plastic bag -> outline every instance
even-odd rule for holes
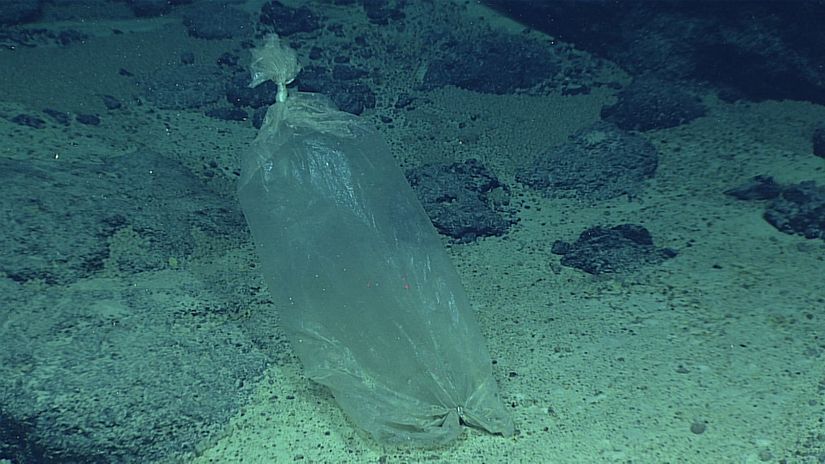
[[[444,443],[458,436],[462,423],[505,435],[513,434],[513,425],[500,400],[491,371],[491,361],[464,290],[436,232],[380,135],[356,116],[335,110],[322,95],[285,93],[287,78],[279,77],[279,102],[271,106],[257,138],[244,158],[239,196],[261,260],[264,276],[281,315],[281,321],[310,379],[328,387],[343,410],[355,423],[383,443],[429,446]],[[284,49],[270,39],[269,54]]]

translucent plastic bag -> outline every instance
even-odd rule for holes
[[[463,423],[507,436],[513,432],[513,425],[500,400],[492,374],[490,358],[461,283],[433,227],[379,134],[356,116],[335,110],[323,96],[297,93],[286,98],[285,83],[292,79],[280,77],[279,102],[271,107],[255,142],[245,155],[239,195],[262,262],[264,274],[285,328],[309,378],[328,387],[347,416],[381,442],[431,446],[456,438]],[[253,78],[264,53],[291,53],[273,39],[254,55]]]

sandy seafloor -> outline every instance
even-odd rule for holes
[[[825,160],[810,155],[809,128],[825,119],[825,107],[800,102],[726,103],[705,94],[708,115],[683,126],[642,134],[661,152],[658,171],[637,200],[618,199],[591,204],[545,198],[514,181],[514,169],[542,148],[562,142],[571,132],[598,119],[600,108],[614,99],[606,89],[580,96],[484,95],[453,88],[421,93],[415,109],[390,126],[378,124],[375,109],[362,116],[376,122],[405,166],[478,158],[511,187],[519,221],[506,236],[448,247],[470,296],[495,361],[496,377],[518,432],[507,439],[470,429],[447,447],[427,450],[383,448],[355,431],[326,391],[306,380],[294,355],[270,367],[252,399],[215,442],[203,444],[193,463],[326,463],[409,462],[456,463],[717,463],[792,462],[799,446],[823,448],[825,405],[825,243],[779,232],[762,219],[760,204],[736,201],[720,192],[765,172],[784,183],[812,180],[825,184]],[[95,34],[84,47],[41,47],[1,52],[2,112],[7,115],[52,105],[76,112],[106,112],[97,96],[108,93],[127,101],[138,91],[116,77],[117,68],[145,69],[176,60],[182,50],[192,50],[200,60],[215,59],[222,42],[191,39],[178,22],[162,18],[117,22],[124,35],[107,34],[112,24],[86,25]],[[34,130],[0,119],[1,156],[20,159],[57,155],[71,159],[125,156],[147,148],[183,162],[197,172],[203,158],[221,160],[221,165],[234,167],[256,131],[247,123],[218,121],[194,112],[155,109],[146,105],[105,117],[100,127],[74,125],[71,131]],[[595,277],[561,265],[549,249],[555,239],[573,240],[587,226],[626,222],[644,224],[658,245],[678,249],[678,257],[633,275]],[[235,249],[199,244],[204,249],[178,268],[140,277],[149,283],[188,278],[187,267],[229,273],[253,252],[251,246]],[[216,191],[234,196],[233,176],[207,180]],[[408,76],[386,69],[386,89],[408,85]],[[499,27],[519,30],[519,26],[472,6],[469,15],[488,15]],[[459,131],[454,121],[467,114],[478,114],[472,125]],[[105,275],[82,284],[107,285],[114,277]],[[249,312],[277,310],[262,304]],[[703,423],[703,434],[690,430]]]

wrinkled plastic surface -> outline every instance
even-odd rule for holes
[[[328,387],[343,410],[353,421],[383,443],[429,446],[444,443],[458,436],[462,423],[505,435],[513,434],[513,425],[498,396],[488,352],[464,290],[436,232],[379,134],[353,115],[333,110],[322,96],[298,94],[270,109],[259,136],[245,156],[239,195],[262,262],[264,275],[280,313],[282,322],[310,378]]]

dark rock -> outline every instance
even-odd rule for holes
[[[319,16],[307,7],[292,8],[284,5],[280,1],[273,0],[264,4],[261,10],[259,21],[261,24],[268,27],[281,36],[287,36],[301,32],[311,32],[321,27]]]
[[[741,200],[766,200],[775,198],[780,195],[783,187],[774,181],[772,177],[759,175],[739,186],[724,192],[726,194]]]
[[[387,0],[362,0],[362,5],[365,11],[367,17],[372,24],[385,25],[389,24],[390,20],[399,20],[405,17],[404,11],[399,8],[393,8]]]
[[[180,63],[184,65],[190,65],[195,63],[195,56],[194,52],[190,51],[185,51],[180,54]]]
[[[49,108],[43,109],[43,113],[47,115],[59,124],[67,126],[71,123],[71,117],[69,113],[56,110]]]
[[[309,60],[317,60],[322,58],[323,56],[323,49],[319,47],[312,47],[308,56]]]
[[[645,76],[636,79],[618,94],[618,101],[613,105],[603,108],[601,112],[601,118],[613,123],[621,129],[644,131],[674,127],[691,121],[706,114],[706,109],[699,99],[679,86],[655,77]]]
[[[0,158],[0,175],[5,193],[0,197],[0,211],[7,220],[0,222],[0,272],[19,282],[37,280],[57,284],[67,284],[92,275],[102,269],[105,259],[125,274],[165,268],[169,256],[186,257],[195,249],[189,229],[195,228],[217,237],[228,237],[244,234],[244,222],[235,202],[216,195],[179,163],[153,153],[141,152],[111,159],[105,164],[62,161],[58,163]],[[124,227],[133,230],[142,244],[135,253],[109,256],[108,240]]]
[[[330,98],[339,110],[359,115],[367,108],[374,108],[376,103],[376,95],[364,81],[355,80],[349,81],[341,81],[333,79],[327,69],[321,66],[308,66],[302,70],[297,80],[297,86],[300,91],[316,93],[322,93]]]
[[[819,187],[814,181],[805,181],[797,184],[783,185],[775,183],[771,177],[765,176],[757,176],[747,183],[739,187],[724,192],[741,200],[769,200],[763,215],[766,221],[782,232],[801,235],[810,239],[820,238],[825,240],[825,187]]]
[[[259,107],[254,110],[252,118],[252,125],[257,129],[261,128],[267,112],[269,107]]]
[[[184,23],[190,35],[197,38],[206,39],[226,39],[251,35],[252,31],[252,23],[249,14],[224,2],[201,2],[198,7],[188,11],[184,17]]]
[[[230,81],[227,85],[226,94],[226,100],[230,103],[236,106],[246,106],[254,108],[268,107],[276,101],[277,89],[277,85],[270,80],[264,82],[253,88],[249,86],[250,79],[248,74],[244,73],[237,73]]]
[[[127,5],[137,17],[149,17],[158,16],[170,12],[174,4],[189,3],[188,1],[174,0],[127,0]]]
[[[653,177],[658,163],[658,152],[648,141],[638,136],[629,134],[606,122],[598,122],[571,135],[569,142],[538,156],[532,166],[518,170],[515,176],[517,180],[550,196],[574,195],[588,200],[603,200],[623,195],[636,196],[642,191],[644,180]]]
[[[220,56],[217,61],[218,66],[233,68],[237,68],[240,61],[240,58],[235,54],[227,52],[223,52]]]
[[[825,240],[825,187],[818,187],[814,181],[805,181],[797,184],[789,185],[782,188],[781,194],[769,203],[764,214],[764,218],[780,231],[790,234],[798,234],[810,239],[820,238]]]
[[[667,259],[674,258],[678,252],[667,248],[659,249],[655,247],[650,233],[643,226],[632,224],[622,224],[611,228],[595,227],[585,230],[574,243],[560,241],[554,242],[551,252],[562,255],[561,264],[569,267],[573,267],[594,275],[609,273],[621,273],[635,271],[645,266],[658,264]]]
[[[0,30],[0,46],[1,46],[7,49],[12,49],[18,46],[33,47],[37,46],[40,43],[45,43],[40,40],[46,33],[45,29],[23,28],[4,28]]]
[[[98,115],[92,114],[78,114],[75,119],[80,123],[86,125],[96,126],[102,123]]]
[[[421,87],[427,90],[448,85],[452,85],[469,90],[487,93],[500,94],[511,93],[518,89],[527,89],[553,76],[559,69],[559,64],[545,46],[536,40],[521,36],[511,36],[499,34],[489,36],[465,38],[460,41],[446,45],[442,57],[430,62]]]
[[[397,99],[394,105],[394,107],[398,109],[408,108],[414,103],[414,98],[410,95],[406,93],[398,95]]]
[[[335,86],[331,86],[323,93],[327,94],[339,109],[352,114],[359,115],[367,108],[374,108],[376,103],[376,98],[374,93],[366,84],[360,83],[344,83]]]
[[[86,34],[75,29],[64,29],[60,30],[53,28],[30,27],[22,28],[10,28],[0,28],[0,44],[7,48],[14,48],[14,44],[27,47],[34,47],[48,45],[68,46],[74,43],[83,43],[90,37]],[[6,2],[0,2],[0,8],[8,4]]]
[[[356,68],[352,66],[340,65],[333,66],[332,77],[334,80],[338,80],[345,81],[358,79],[366,76],[369,74],[368,71]]]
[[[756,100],[804,100],[825,104],[825,68],[818,65],[823,61],[825,46],[825,29],[821,26],[825,13],[825,1],[774,2],[755,0],[735,1],[700,0],[688,1],[592,1],[570,0],[536,1],[483,0],[522,23],[616,63],[636,77],[653,73],[667,80],[679,81],[690,80],[714,86],[722,98]]]
[[[41,14],[41,0],[5,0],[0,3],[0,25],[8,26],[26,23],[36,20]]]
[[[43,119],[33,115],[24,114],[20,114],[15,116],[10,119],[11,121],[20,125],[26,126],[38,129],[46,128],[46,123]]]
[[[306,66],[302,69],[296,80],[299,90],[306,92],[331,94],[324,89],[331,89],[333,85],[340,85],[340,83],[336,83],[332,80],[326,67],[320,65]]]
[[[815,128],[812,138],[813,154],[819,157],[825,158],[825,126]]]
[[[113,110],[122,108],[122,104],[120,100],[113,96],[107,95],[103,95],[102,98],[104,104],[108,110]]]
[[[484,236],[499,236],[507,232],[513,221],[503,217],[494,209],[492,195],[496,192],[509,193],[508,189],[491,173],[476,160],[472,159],[463,163],[447,164],[429,164],[407,171],[406,176],[416,193],[437,230],[459,242],[468,242]]]
[[[589,95],[592,90],[590,86],[575,82],[565,82],[562,86],[561,91],[562,95],[568,96],[583,95]]]
[[[71,45],[73,43],[82,43],[86,41],[89,37],[88,35],[79,31],[68,29],[59,32],[56,37],[56,40],[58,44],[65,46]]]

